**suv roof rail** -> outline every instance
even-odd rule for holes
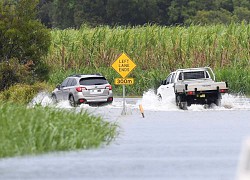
[[[100,73],[95,73],[91,74],[73,74],[68,77],[81,77],[83,75],[97,75],[102,76],[102,74]]]
[[[80,77],[82,75],[80,74],[73,74],[68,77]]]
[[[99,75],[102,76],[102,74],[100,73],[95,73],[95,75]]]

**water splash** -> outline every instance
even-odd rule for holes
[[[49,92],[41,92],[37,94],[28,105],[28,107],[40,106],[44,107],[49,106],[53,104],[52,101],[51,96]]]
[[[142,98],[126,98],[125,105],[126,103],[126,108],[131,109],[138,109],[140,103],[143,105],[144,110],[157,111],[182,111],[176,105],[173,97],[169,97],[168,99],[163,99],[160,101],[154,91],[151,89],[143,94]],[[222,106],[220,107],[214,106],[207,108],[202,105],[191,105],[188,109],[191,111],[195,111],[218,110],[250,110],[250,99],[245,96],[241,94],[234,95],[230,94],[226,94],[222,96]],[[69,109],[74,108],[70,106],[69,101],[61,101],[55,104],[53,104],[50,93],[46,92],[41,92],[29,103],[28,107],[33,107],[39,105],[44,107],[49,106],[61,109]],[[104,107],[92,107],[86,104],[82,104],[77,108],[84,109],[88,109],[92,111],[98,108],[101,109],[123,109],[123,98],[114,98],[114,102],[111,104]]]
[[[138,102],[138,104],[140,103],[142,104],[144,109],[146,110],[161,111],[168,111],[179,110],[176,106],[175,102],[173,101],[175,100],[174,97],[170,97],[166,99],[161,99],[160,101],[158,97],[155,93],[154,90],[150,89],[150,90],[144,93],[141,101]]]
[[[250,99],[245,96],[246,95],[238,94],[234,95],[230,94],[226,94],[222,96],[222,99],[221,106],[219,107],[215,105],[211,105],[213,106],[208,108],[209,107],[202,105],[191,105],[191,106],[187,108],[192,111],[216,110],[250,110]],[[179,107],[178,109],[175,104],[174,97],[170,97],[167,99],[162,99],[160,102],[154,91],[155,90],[151,90],[151,89],[144,93],[142,99],[137,103],[141,103],[146,110],[161,111],[179,111]]]
[[[243,94],[239,94],[241,93],[233,95],[231,94],[226,94],[222,96],[222,105],[224,108],[231,109],[236,109],[234,110],[241,109],[250,110],[250,99],[248,98]]]

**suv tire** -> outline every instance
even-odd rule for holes
[[[76,103],[74,98],[73,95],[70,95],[69,98],[69,102],[72,107],[76,107],[77,103]]]
[[[55,104],[57,103],[57,98],[55,94],[53,94],[51,95],[52,103]]]

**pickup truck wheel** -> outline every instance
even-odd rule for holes
[[[183,110],[188,110],[187,106],[187,102],[185,101],[186,102],[181,102],[182,106],[181,104]]]
[[[181,102],[181,97],[178,95],[176,95],[176,106],[178,106],[181,110],[181,104],[180,106]]]
[[[219,98],[215,100],[215,104],[218,106],[221,106],[221,98]]]
[[[221,101],[222,97],[220,93],[218,93],[214,103],[218,106],[221,106]]]
[[[162,101],[162,97],[161,94],[158,94],[158,101]]]
[[[177,95],[176,98],[176,104],[180,109],[187,110],[187,105],[188,107],[187,101],[183,101],[183,98],[179,95]]]

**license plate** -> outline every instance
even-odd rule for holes
[[[204,98],[205,98],[205,94],[200,94],[199,97]]]
[[[100,93],[102,91],[99,89],[97,90],[91,90],[91,93]]]

